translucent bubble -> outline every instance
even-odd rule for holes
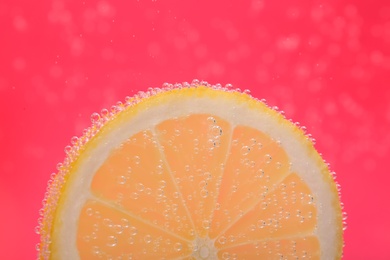
[[[221,136],[223,132],[222,128],[219,126],[213,126],[211,130],[212,134],[212,135],[217,136]]]
[[[96,219],[97,218],[100,219],[101,217],[101,213],[99,211],[95,211],[94,215]]]
[[[95,255],[100,255],[101,253],[100,249],[96,246],[93,246],[92,249],[92,253]]]
[[[164,180],[160,180],[159,183],[159,187],[161,188],[165,188],[167,186],[167,182]]]
[[[134,237],[129,237],[127,240],[127,242],[131,245],[133,245],[135,241]]]
[[[127,177],[122,175],[120,176],[118,176],[117,179],[117,183],[121,185],[124,185],[126,183],[127,179]]]
[[[144,186],[142,183],[137,183],[136,188],[137,191],[142,192],[143,192],[145,187]]]
[[[208,183],[204,180],[203,180],[199,182],[199,186],[200,188],[204,188],[207,187]]]
[[[182,250],[183,247],[181,243],[179,243],[179,242],[174,245],[174,250],[178,252]]]
[[[145,243],[149,244],[150,243],[152,242],[152,237],[150,235],[146,235],[144,238]]]
[[[252,149],[248,146],[243,146],[241,149],[241,154],[245,156],[246,155],[248,155],[251,150]]]
[[[223,245],[224,244],[226,243],[226,237],[222,236],[218,239],[218,242]]]
[[[56,167],[58,171],[61,171],[63,168],[63,164],[62,163],[58,163]]]
[[[156,169],[156,173],[159,175],[161,175],[163,173],[164,169],[163,170],[163,165],[158,165]]]
[[[130,223],[128,219],[122,218],[121,221],[123,228],[128,228]]]
[[[37,226],[35,228],[35,233],[39,235],[40,233],[40,228],[41,227]]]
[[[215,124],[216,123],[216,119],[213,117],[209,117],[208,116],[207,121],[213,124]]]
[[[271,163],[272,159],[271,155],[270,154],[266,154],[265,157],[265,161],[267,164]]]
[[[93,216],[93,209],[91,208],[87,208],[86,211],[87,215],[89,216]]]
[[[202,227],[205,229],[209,229],[210,227],[210,221],[208,220],[203,220],[202,223]]]
[[[105,118],[108,118],[109,114],[109,111],[106,109],[102,109],[101,112],[101,116]]]
[[[135,226],[131,226],[129,229],[130,235],[134,236],[138,234],[138,230]]]
[[[94,124],[100,123],[99,122],[100,118],[101,118],[99,114],[95,112],[95,113],[92,114],[90,118],[91,118],[91,122]]]
[[[158,189],[157,189],[156,193],[158,197],[163,197],[164,195],[164,190],[160,188]]]
[[[113,229],[115,233],[119,234],[123,233],[124,229],[124,227],[122,225],[118,224],[115,225],[111,228]]]
[[[132,192],[130,196],[132,199],[138,199],[139,198],[139,194],[136,192]]]
[[[266,226],[266,222],[263,220],[258,220],[257,223],[257,227],[260,228],[264,228]]]
[[[138,165],[140,164],[141,158],[138,156],[134,156],[134,163]]]
[[[114,236],[109,236],[107,241],[106,245],[110,247],[114,247],[116,246],[118,242],[116,237]]]
[[[108,227],[112,227],[113,225],[113,223],[111,219],[106,218],[104,219],[103,220],[103,224]]]
[[[73,136],[71,139],[71,144],[74,145],[78,145],[79,139],[77,136]]]
[[[202,189],[200,193],[201,197],[203,198],[207,198],[209,193],[208,192],[206,189]]]
[[[276,169],[281,169],[282,167],[282,163],[281,162],[277,162],[276,165]]]

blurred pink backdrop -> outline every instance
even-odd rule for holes
[[[221,84],[232,83],[235,87],[250,90],[255,97],[266,99],[270,105],[279,107],[290,118],[301,123],[317,141],[316,146],[337,174],[337,179],[342,188],[342,197],[348,217],[348,228],[345,234],[345,245],[344,259],[390,259],[389,185],[390,133],[390,1],[316,0],[177,1],[167,0],[101,0],[97,1],[51,0],[34,1],[22,0],[0,2],[0,242],[0,259],[36,259],[35,245],[40,237],[33,230],[37,224],[38,214],[50,174],[56,171],[56,164],[64,159],[64,147],[69,144],[72,136],[79,136],[90,123],[90,115],[123,100],[126,96],[151,87],[159,87],[165,82],[190,81],[195,78]]]

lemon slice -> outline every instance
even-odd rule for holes
[[[278,112],[266,106],[263,102],[237,90],[195,81],[191,84],[167,85],[163,88],[151,89],[126,100],[126,104],[118,103],[111,111],[105,110],[92,116],[93,124],[81,138],[72,138],[72,146],[66,147],[67,158],[58,167],[59,172],[50,180],[38,229],[42,240],[37,246],[40,259],[268,259],[341,259],[343,240],[343,217],[337,186],[327,165],[316,151],[311,141],[299,127],[287,120]]]

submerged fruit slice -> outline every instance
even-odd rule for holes
[[[82,138],[73,138],[73,146],[66,148],[68,156],[50,183],[40,222],[41,242],[38,246],[41,259],[218,259],[282,259],[286,258],[339,259],[342,253],[342,216],[337,187],[327,166],[302,131],[280,114],[245,93],[216,86],[192,84],[186,87],[169,87],[151,90],[128,99],[126,105],[118,104],[112,112],[102,111],[102,115],[93,115],[93,125]]]

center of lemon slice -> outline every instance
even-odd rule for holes
[[[196,238],[193,244],[193,251],[192,256],[196,259],[218,259],[217,254],[217,250],[214,245],[214,240],[211,239],[207,237],[208,238],[198,238],[200,237]]]

